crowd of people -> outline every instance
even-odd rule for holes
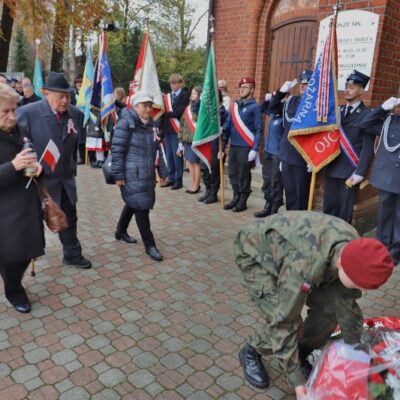
[[[264,209],[253,214],[257,218],[272,216],[263,222],[241,230],[235,242],[235,256],[249,294],[266,320],[266,325],[250,339],[240,352],[240,359],[246,380],[257,389],[269,386],[269,379],[259,353],[272,350],[300,397],[305,394],[306,356],[315,348],[324,345],[338,322],[345,338],[352,342],[359,339],[362,315],[355,300],[362,295],[360,289],[377,289],[390,277],[394,265],[400,261],[400,189],[398,169],[400,161],[400,99],[391,98],[375,109],[366,108],[361,98],[370,78],[356,70],[348,77],[344,94],[346,102],[340,109],[343,135],[350,144],[356,159],[343,152],[323,170],[325,187],[323,213],[306,212],[310,181],[310,168],[288,139],[291,124],[313,72],[304,70],[299,77],[299,95],[292,95],[298,80],[287,81],[275,92],[266,94],[261,106],[254,100],[255,80],[248,76],[239,81],[239,99],[230,99],[225,80],[218,81],[222,138],[220,153],[218,139],[213,140],[211,169],[206,168],[192,148],[202,89],[199,85],[193,87],[190,94],[185,90],[183,77],[175,73],[169,78],[171,92],[165,95],[165,112],[157,122],[152,117],[153,93],[139,91],[129,98],[129,108],[123,88],[115,88],[117,120],[103,132],[97,115],[93,112],[87,125],[83,127],[83,113],[74,106],[81,82],[78,78],[72,88],[63,73],[50,72],[42,91],[43,99],[35,95],[29,78],[13,83],[0,74],[0,266],[0,273],[4,281],[6,297],[18,312],[27,313],[31,307],[21,281],[30,260],[44,254],[43,218],[39,195],[34,184],[26,188],[26,170],[30,169],[30,176],[41,180],[67,217],[68,228],[58,234],[63,248],[63,263],[81,269],[91,268],[91,262],[84,257],[77,233],[77,191],[76,182],[77,164],[85,162],[85,148],[91,151],[90,159],[92,167],[101,167],[109,152],[112,160],[112,173],[125,204],[116,227],[115,238],[130,244],[137,242],[128,232],[128,225],[134,215],[147,254],[156,261],[164,260],[151,230],[149,214],[155,203],[156,170],[163,188],[181,190],[185,159],[189,168],[190,184],[186,192],[190,196],[200,192],[202,177],[206,191],[197,199],[206,204],[217,203],[220,184],[219,162],[228,155],[228,170],[233,196],[224,208],[236,212],[245,212],[251,191],[252,168],[258,163],[263,134],[263,113],[270,117],[262,154]],[[365,179],[373,156],[375,135],[380,138],[370,181],[379,191],[379,207],[377,239],[362,239],[351,225],[354,202],[359,184]],[[43,153],[51,138],[61,153],[56,166],[40,165],[32,149],[24,149],[24,142],[31,141],[38,157]],[[305,303],[310,307],[302,332],[301,312]],[[284,198],[287,211],[277,214]],[[315,335],[316,325],[320,333]]]

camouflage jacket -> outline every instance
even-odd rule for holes
[[[265,297],[271,304],[271,315],[264,316],[268,322],[273,353],[286,373],[290,384],[296,386],[304,383],[304,377],[301,371],[298,355],[298,333],[302,325],[301,313],[308,297],[313,298],[318,291],[318,297],[339,296],[337,301],[332,301],[340,310],[335,311],[337,320],[342,329],[344,339],[349,342],[357,342],[361,333],[362,315],[358,306],[354,307],[354,299],[361,296],[361,291],[344,287],[339,280],[336,265],[343,247],[349,241],[359,237],[357,231],[350,225],[339,218],[316,212],[298,211],[289,211],[271,216],[264,221],[258,222],[240,231],[234,245],[236,261],[241,271],[248,290],[256,292],[252,299]]]

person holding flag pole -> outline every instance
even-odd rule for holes
[[[219,160],[219,165],[221,188],[221,206],[224,207],[224,175],[221,130],[219,103],[216,68],[215,63],[214,38],[214,17],[210,16],[211,27],[210,31],[211,37],[211,41],[203,86],[203,89],[197,123],[192,143],[192,149],[199,157],[205,165],[211,175],[215,170],[216,159]],[[208,195],[200,199],[207,204],[217,201],[217,194],[219,187],[218,183],[213,187],[210,186]],[[218,151],[216,148],[215,140],[218,140]]]

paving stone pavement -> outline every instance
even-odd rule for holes
[[[57,236],[47,231],[47,254],[37,261],[37,277],[25,276],[24,281],[32,306],[31,314],[18,314],[5,300],[2,287],[0,294],[0,400],[87,400],[149,400],[187,400],[294,399],[293,394],[272,358],[266,358],[267,368],[273,380],[272,386],[264,393],[257,392],[244,383],[237,355],[240,348],[255,325],[261,322],[242,287],[238,270],[233,261],[232,244],[237,230],[254,219],[252,215],[263,203],[251,198],[249,211],[238,214],[221,210],[218,204],[204,205],[182,190],[157,189],[157,204],[151,214],[152,228],[159,248],[166,259],[160,264],[146,256],[134,220],[129,230],[138,240],[138,244],[130,245],[114,240],[114,228],[123,205],[117,187],[104,184],[101,171],[80,165],[78,176],[78,191],[79,235],[85,255],[93,261],[93,270],[80,271],[62,264],[61,249]],[[368,293],[361,301],[366,316],[399,315],[399,271],[381,290]]]

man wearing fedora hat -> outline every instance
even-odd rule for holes
[[[83,257],[80,243],[77,237],[77,212],[76,207],[77,197],[76,182],[78,138],[83,128],[83,113],[70,103],[71,95],[75,90],[69,86],[67,79],[63,73],[50,72],[45,85],[43,85],[45,98],[41,101],[21,107],[17,111],[17,123],[19,127],[32,141],[39,158],[43,153],[50,139],[54,141],[60,153],[60,157],[53,172],[46,164],[43,169],[43,178],[48,189],[55,202],[60,206],[67,216],[69,227],[58,235],[63,246],[64,263],[83,269],[91,268],[91,262]]]

